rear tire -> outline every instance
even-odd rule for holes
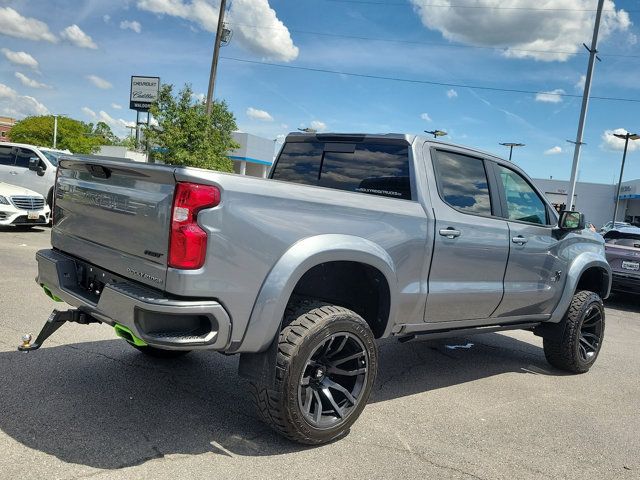
[[[306,302],[305,307],[289,310],[279,337],[276,361],[275,381],[273,386],[262,381],[251,381],[250,386],[254,402],[263,420],[278,432],[293,441],[300,443],[314,445],[324,444],[345,436],[366,405],[377,373],[378,359],[375,338],[368,325],[359,315],[345,308],[317,302]]]
[[[171,359],[182,357],[191,352],[189,350],[169,350],[161,349],[149,346],[138,346],[131,344],[130,345],[134,348],[146,355],[154,358]]]
[[[569,308],[562,322],[548,330],[543,337],[543,346],[546,359],[554,367],[573,373],[586,373],[595,362],[600,351],[604,337],[605,321],[605,314],[602,300],[597,293],[584,290],[578,292],[574,295]]]

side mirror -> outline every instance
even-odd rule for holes
[[[570,231],[581,230],[585,228],[585,221],[584,214],[574,211],[563,211],[560,213],[560,217],[558,225],[560,229],[566,231]]]
[[[37,171],[39,166],[40,166],[40,159],[37,157],[31,157],[29,160],[28,169],[32,171]]]

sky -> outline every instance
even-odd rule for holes
[[[286,133],[310,126],[320,131],[417,134],[438,128],[449,133],[445,140],[508,157],[508,150],[500,142],[520,142],[526,145],[514,150],[513,160],[535,178],[569,179],[574,147],[566,140],[575,140],[588,57],[583,43],[591,44],[597,0],[227,0],[226,22],[233,33],[229,46],[222,47],[215,96],[227,102],[242,131],[281,141]],[[54,113],[89,122],[106,121],[118,136],[125,136],[136,115],[128,106],[131,75],[158,76],[178,89],[189,82],[200,99],[206,91],[220,0],[0,0],[0,114],[21,118],[28,115]],[[588,113],[579,174],[580,181],[617,183],[624,142],[613,137],[612,132],[640,131],[640,2],[632,0],[606,0],[591,95]],[[630,143],[624,179],[640,178],[640,141]]]

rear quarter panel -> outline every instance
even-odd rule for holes
[[[219,206],[199,213],[199,224],[209,232],[207,259],[203,269],[187,272],[169,269],[167,276],[167,291],[175,294],[199,297],[216,297],[229,312],[233,323],[232,342],[240,342],[243,338],[257,298],[265,280],[279,260],[300,241],[325,235],[324,243],[326,252],[341,250],[341,245],[332,248],[330,236],[334,235],[366,240],[387,254],[392,264],[397,285],[390,285],[392,301],[396,306],[396,317],[408,321],[422,318],[426,288],[422,281],[426,274],[430,257],[427,253],[432,242],[432,224],[420,202],[403,200],[255,178],[190,169],[177,169],[176,181],[194,181],[216,185],[222,190],[222,201]],[[323,261],[334,259],[343,260],[339,256],[325,255]],[[282,289],[285,297],[289,287]]]

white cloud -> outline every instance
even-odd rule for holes
[[[94,119],[96,118],[96,114],[94,111],[89,108],[85,106],[86,107],[82,107],[82,112],[86,114],[88,116]]]
[[[428,113],[424,112],[426,113],[422,113],[420,116],[421,119],[426,121],[428,122],[432,122],[432,118],[430,117]]]
[[[563,99],[561,95],[565,94],[565,91],[562,89],[556,89],[546,92],[541,92],[536,95],[535,100],[539,102],[548,103],[560,103]]]
[[[42,40],[54,43],[58,40],[51,32],[47,24],[37,19],[25,17],[10,7],[0,7],[0,33],[4,35],[31,40]]]
[[[41,103],[33,97],[20,95],[17,91],[5,85],[0,83],[0,115],[5,115],[18,118],[21,118],[32,115],[45,115],[49,114],[49,110]]]
[[[310,123],[310,127],[315,130],[319,132],[323,132],[323,131],[327,130],[327,124],[321,121],[315,120]]]
[[[249,107],[246,111],[246,115],[250,118],[256,120],[264,121],[269,122],[273,121],[273,117],[266,111],[253,108],[254,107]]]
[[[227,15],[227,22],[232,25],[234,33],[233,40],[256,54],[270,59],[288,62],[297,58],[299,50],[294,44],[289,31],[282,21],[278,19],[275,11],[270,6],[268,0],[234,0]],[[216,31],[219,8],[219,1],[197,0],[138,0],[137,5],[139,9],[162,15],[167,15],[184,19],[194,22],[207,31],[212,32]]]
[[[82,31],[78,25],[74,24],[63,30],[60,34],[61,38],[65,39],[76,46],[83,48],[93,49],[97,49],[99,47],[97,45],[89,35]]]
[[[15,72],[15,77],[18,78],[23,85],[33,88],[44,89],[51,89],[51,86],[44,83],[39,82],[36,80],[30,78],[23,74],[19,72]]]
[[[122,109],[122,106],[118,104],[114,103],[111,103],[111,107],[118,110]]]
[[[586,75],[581,75],[578,81],[575,83],[574,88],[578,91],[583,92],[585,87],[586,79]]]
[[[603,142],[601,146],[602,147],[609,150],[624,151],[625,139],[621,139],[614,136],[616,134],[624,135],[629,132],[622,128],[618,128],[613,130],[607,130],[602,134],[602,138]],[[640,140],[629,140],[627,150],[630,151],[634,151],[640,149]]]
[[[446,93],[447,97],[450,99],[458,97],[458,95],[457,91],[453,89],[448,89]]]
[[[104,23],[109,24],[111,19],[111,16],[107,14],[106,14],[102,16]]]
[[[559,146],[555,146],[553,147],[548,149],[544,151],[544,155],[554,155],[562,153],[562,148]]]
[[[113,87],[111,83],[104,79],[95,75],[87,75],[86,78],[95,86],[101,89],[109,89]]]
[[[95,111],[86,106],[81,109],[83,113],[92,120],[96,122],[104,122],[110,127],[116,136],[123,137],[128,135],[127,127],[135,127],[135,122],[125,120],[120,118],[116,119],[112,117],[106,112],[102,110],[96,113]],[[153,118],[151,123],[153,124]]]
[[[476,0],[470,8],[441,8],[447,6],[461,4],[456,0],[441,0],[436,4],[422,0],[411,0],[422,22],[427,28],[441,32],[446,39],[460,43],[479,46],[504,48],[504,56],[515,58],[531,58],[542,61],[565,61],[581,49],[584,41],[591,38],[595,14],[594,8],[595,4],[592,0],[495,0]],[[616,10],[614,0],[605,0],[600,33],[600,41],[604,40],[614,31],[627,31],[631,23],[628,13],[620,8]]]
[[[39,65],[37,60],[29,54],[25,52],[21,51],[13,51],[6,48],[2,48],[0,50],[7,59],[12,63],[16,65],[25,66],[37,70]]]
[[[142,28],[140,23],[136,21],[123,20],[125,21],[121,21],[120,25],[120,29],[129,29],[135,32],[136,33],[141,33]]]

